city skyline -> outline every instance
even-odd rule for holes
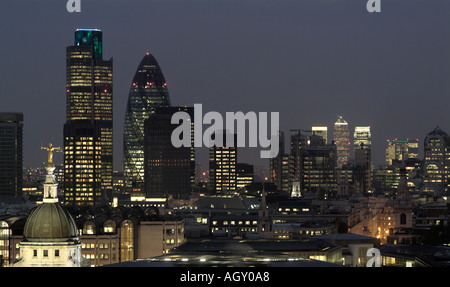
[[[157,58],[170,88],[172,104],[180,106],[202,103],[206,109],[222,112],[233,111],[280,112],[280,128],[288,137],[290,129],[309,129],[314,125],[327,126],[330,132],[339,114],[349,123],[349,129],[352,134],[355,126],[371,126],[374,164],[384,164],[386,140],[393,138],[419,138],[419,153],[423,154],[423,141],[426,135],[437,126],[449,132],[450,126],[445,107],[450,85],[446,80],[450,71],[449,39],[450,27],[448,20],[450,4],[444,1],[383,3],[383,13],[367,14],[364,1],[350,1],[301,3],[266,1],[261,2],[245,1],[228,3],[199,1],[189,3],[156,1],[152,2],[136,1],[132,3],[99,1],[92,3],[83,0],[83,13],[69,14],[65,9],[65,3],[56,4],[52,1],[40,1],[36,3],[16,3],[7,0],[2,11],[0,23],[8,29],[3,36],[13,39],[13,45],[2,48],[0,62],[2,69],[1,88],[1,112],[18,112],[24,114],[24,166],[37,166],[46,159],[37,151],[43,143],[51,142],[56,146],[62,146],[65,111],[65,47],[72,45],[75,28],[100,28],[104,34],[104,59],[114,58],[114,169],[121,170],[124,118],[130,83],[141,58],[148,52]],[[260,161],[257,149],[246,153],[240,153],[239,161],[268,166],[268,160]],[[54,106],[55,114],[45,114],[41,111],[48,105]],[[23,85],[23,77],[17,76],[24,71],[30,76]],[[62,155],[58,155],[56,163],[62,163]]]

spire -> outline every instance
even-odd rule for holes
[[[61,151],[60,147],[53,147],[51,143],[50,143],[48,147],[41,147],[41,149],[43,149],[47,150],[48,154],[48,162],[46,166],[47,173],[44,184],[43,183],[44,189],[43,203],[54,203],[58,202],[57,193],[57,187],[58,185],[56,181],[55,177],[53,173],[55,169],[55,167],[53,163],[53,152],[56,151]]]

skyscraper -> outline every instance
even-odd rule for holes
[[[241,189],[245,190],[245,188],[249,185],[253,183],[254,179],[254,166],[250,164],[244,163],[237,163],[236,170],[236,187],[238,190]]]
[[[123,149],[124,147],[124,158],[123,163],[125,183],[125,192],[143,192],[144,188],[144,123],[147,118],[154,113],[156,108],[170,106],[170,100],[166,81],[159,65],[153,55],[147,53],[140,62],[135,74],[130,89],[125,117]]]
[[[436,194],[437,195],[442,194],[449,190],[450,159],[450,136],[440,128],[437,127],[427,135],[424,140],[424,151],[423,174],[423,184],[422,191]]]
[[[190,120],[194,118],[194,111],[192,107],[159,107],[145,121],[144,127],[145,131],[144,144],[144,165],[145,191],[147,195],[160,195],[173,196],[173,198],[185,198],[189,197],[195,186],[195,148],[193,144],[194,123],[191,121],[191,147],[174,147],[171,141],[172,134],[177,125],[171,123],[171,119],[173,114],[179,111],[185,112],[190,116]]]
[[[237,187],[237,135],[223,131],[223,142],[222,146],[217,146],[215,145],[209,148],[209,182],[211,191],[216,194],[223,194],[235,192]],[[227,136],[234,136],[234,146],[227,146]],[[217,136],[215,133],[213,137]]]
[[[96,205],[108,193],[112,191],[113,147],[113,69],[112,59],[107,61],[102,59],[103,52],[102,37],[102,31],[97,29],[76,29],[75,34],[75,44],[66,48],[66,123],[64,127],[64,153],[65,179],[64,186],[65,203],[79,205]]]
[[[336,153],[336,145],[325,145],[324,141],[321,143],[316,141],[309,145],[302,154],[302,177],[301,188],[302,192],[314,192],[321,198],[325,198],[335,197],[337,192]]]
[[[325,126],[313,126],[312,129],[312,134],[315,135],[319,136],[324,140],[325,144],[328,144],[328,135],[327,130],[329,129]]]
[[[387,140],[388,145],[386,149],[386,164],[389,166],[393,164],[393,160],[401,161],[411,159],[416,159],[418,156],[418,145],[419,147],[418,139],[395,139],[393,140]]]
[[[364,193],[368,192],[371,187],[372,166],[371,155],[371,132],[369,126],[365,126],[363,127],[355,127],[354,138],[354,144],[355,166],[355,181],[359,182],[360,190]]]
[[[356,128],[355,126],[354,139],[354,148],[357,149],[357,148],[370,149],[371,145],[371,135],[370,126],[357,126]]]
[[[22,188],[23,149],[23,114],[19,113],[0,113],[0,196],[5,196],[9,197],[14,196],[21,196]]]
[[[289,162],[292,157],[288,154],[285,153],[285,141],[284,132],[280,131],[279,134],[279,152],[277,156],[270,159],[270,171],[271,175],[270,177],[270,181],[276,184],[278,190],[289,192],[289,169],[290,165]]]
[[[290,140],[290,151],[291,157],[289,171],[290,175],[289,176],[289,187],[291,191],[297,187],[299,187],[302,180],[303,154],[306,150],[307,147],[310,143],[310,135],[302,134],[299,129],[296,134],[292,134]]]
[[[349,132],[348,123],[340,115],[339,117],[335,124],[334,123],[333,140],[336,144],[337,160],[337,167],[340,168],[348,163],[349,156],[350,150],[350,145]]]

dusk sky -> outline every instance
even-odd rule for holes
[[[287,143],[290,129],[310,129],[312,125],[328,125],[330,140],[334,123],[340,114],[349,124],[352,133],[355,126],[371,126],[374,165],[383,164],[387,138],[419,138],[421,154],[425,135],[438,126],[450,134],[450,0],[381,0],[382,13],[367,13],[365,0],[81,0],[82,13],[68,13],[65,0],[2,0],[0,6],[1,43],[0,48],[0,112],[22,112],[24,116],[24,166],[39,166],[47,157],[40,149],[41,144],[63,145],[63,126],[65,122],[66,47],[73,45],[75,28],[97,28],[103,31],[103,59],[113,58],[114,84],[114,155],[115,169],[120,170],[125,110],[132,78],[143,56],[148,51],[155,56],[167,81],[172,105],[203,104],[203,111],[234,112],[280,112],[280,130],[285,131]],[[239,161],[268,166],[268,160],[259,159],[259,147],[239,155]],[[62,163],[62,154],[55,156],[56,163]]]

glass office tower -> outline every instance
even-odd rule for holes
[[[124,159],[123,163],[125,184],[125,192],[129,193],[144,192],[144,123],[147,118],[154,113],[157,107],[165,107],[170,106],[170,100],[167,85],[161,69],[153,55],[147,53],[141,61],[134,76],[130,89],[126,111],[125,120],[123,149],[124,147]]]
[[[21,196],[22,194],[22,179],[23,157],[23,114],[19,113],[0,113],[0,196],[12,197]]]
[[[97,29],[76,29],[75,34],[75,44],[66,48],[66,123],[64,127],[64,172],[65,176],[64,185],[65,203],[76,205],[94,205],[99,203],[103,197],[109,195],[112,191],[113,149],[113,66],[112,59],[106,61],[102,59],[102,31]]]
[[[145,191],[147,196],[160,195],[171,196],[174,198],[188,198],[195,187],[195,148],[193,143],[194,125],[194,111],[192,107],[160,107],[155,109],[155,112],[146,119],[144,126],[145,131],[144,142],[144,163]],[[187,113],[190,119],[191,131],[190,146],[174,147],[171,141],[172,133],[179,126],[176,124],[172,124],[171,119],[173,114],[180,111]]]

